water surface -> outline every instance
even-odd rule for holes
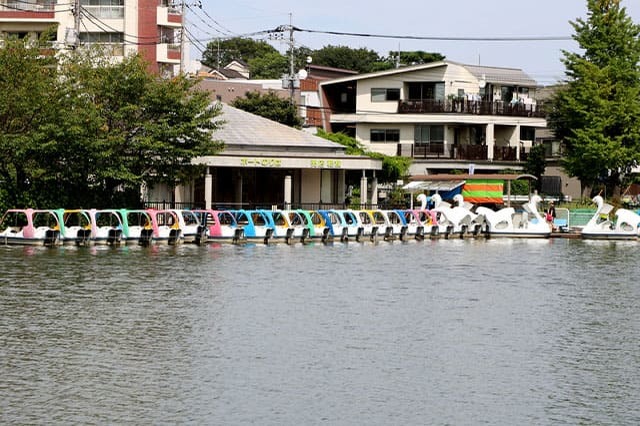
[[[311,245],[95,248],[0,248],[0,422],[7,424],[240,424],[285,425],[316,424],[444,425],[583,424],[640,424],[640,296],[638,243],[567,240],[504,240],[447,240],[401,243]]]

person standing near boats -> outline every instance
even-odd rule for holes
[[[552,229],[553,231],[554,227],[554,220],[556,217],[556,213],[554,201],[552,200],[549,205],[549,206],[545,215],[545,219]]]

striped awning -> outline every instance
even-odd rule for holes
[[[465,201],[476,204],[487,203],[503,204],[504,180],[492,179],[468,179],[465,184],[462,190],[462,194]]]

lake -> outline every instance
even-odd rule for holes
[[[166,247],[0,248],[0,424],[66,424],[355,425],[438,425],[591,424],[632,425],[640,424],[640,247],[638,243],[555,239],[545,240],[483,239],[306,245],[222,245]]]

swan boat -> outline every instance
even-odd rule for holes
[[[235,217],[231,211],[224,210],[198,209],[192,211],[197,215],[200,222],[206,229],[207,240],[215,242],[230,242],[236,244],[241,243],[246,241],[244,230],[237,222]]]
[[[515,209],[511,207],[506,207],[496,211],[481,206],[476,208],[476,213],[484,218],[485,226],[484,231],[487,237],[493,238],[498,237],[527,238],[548,238],[551,234],[551,229],[539,212],[537,206],[542,201],[539,195],[533,195],[528,203],[524,204],[522,213],[516,213]]]
[[[437,214],[438,231],[436,234],[443,234],[447,238],[452,235],[459,235],[461,239],[468,235],[479,236],[482,224],[478,222],[479,217],[469,209],[469,204],[465,205],[462,194],[457,194],[453,197],[454,205],[444,202],[439,194],[434,194],[432,198],[434,205],[433,211]]]
[[[151,241],[155,244],[161,244],[176,245],[182,243],[183,241],[182,229],[180,225],[180,216],[173,210],[162,210],[148,209],[147,211],[151,220],[151,227],[153,231],[153,236]]]
[[[90,227],[91,231],[90,238],[91,243],[97,245],[120,245],[124,238],[123,232],[124,228],[123,223],[123,214],[121,210],[107,209],[102,210],[92,209],[88,211],[90,222]]]
[[[61,227],[59,218],[55,211],[51,210],[23,209],[10,209],[5,212],[0,221],[0,244],[5,245],[51,246],[56,246],[62,243],[60,232]]]
[[[150,245],[153,241],[154,235],[151,216],[148,210],[134,209],[124,209],[120,212],[122,218],[125,244],[130,245],[136,244],[145,246]]]
[[[634,240],[638,238],[639,227],[640,223],[640,216],[634,212],[626,209],[618,209],[615,213],[615,221],[609,220],[609,215],[613,209],[612,205],[606,203],[602,197],[598,195],[591,200],[596,204],[597,208],[595,213],[589,221],[581,230],[581,235],[583,239],[628,240]]]
[[[92,244],[92,238],[91,240],[93,222],[88,210],[80,209],[60,209],[55,212],[57,213],[61,223],[61,237],[64,245],[88,246]]]

